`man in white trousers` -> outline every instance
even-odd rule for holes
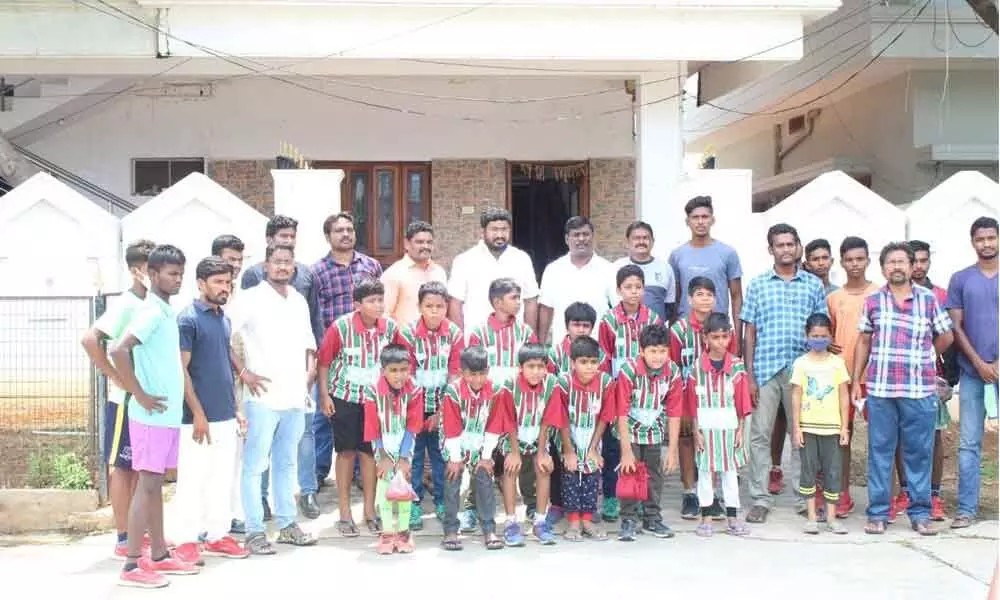
[[[179,445],[177,490],[174,502],[174,538],[181,542],[187,556],[200,558],[199,553],[230,558],[246,558],[249,553],[230,535],[232,489],[236,482],[239,448],[246,430],[246,422],[235,399],[230,354],[231,325],[222,308],[230,297],[234,270],[221,258],[213,256],[204,259],[197,265],[196,276],[200,297],[178,314],[182,364],[184,368],[184,407]]]

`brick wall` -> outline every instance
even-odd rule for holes
[[[215,160],[207,162],[207,176],[212,179],[268,217],[272,216],[274,211],[274,198],[273,181],[270,170],[276,167],[275,160]]]
[[[625,254],[624,240],[625,228],[635,217],[635,164],[633,158],[611,158],[609,159],[591,159],[589,167],[590,187],[590,215],[595,227],[596,249],[601,256],[613,260]]]
[[[433,160],[431,172],[432,197],[431,201],[433,225],[436,231],[436,253],[438,262],[448,267],[455,256],[477,242],[480,237],[479,215],[482,209],[488,206],[506,206],[506,162],[501,159],[462,159],[458,160]],[[473,214],[462,214],[462,206],[473,206]]]

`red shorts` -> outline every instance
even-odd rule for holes
[[[849,415],[848,419],[850,423],[853,423],[855,418],[856,409],[852,401],[849,405]],[[870,421],[869,420],[868,409],[867,401],[863,408],[862,414],[866,422]],[[861,384],[861,389],[862,397],[866,398],[867,392],[865,384]]]

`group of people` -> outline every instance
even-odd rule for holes
[[[556,543],[553,525],[566,518],[565,540],[608,539],[601,523],[621,520],[616,538],[630,542],[643,530],[663,539],[674,536],[660,503],[665,473],[679,468],[683,488],[681,517],[698,521],[697,535],[712,536],[714,520],[724,520],[727,534],[746,535],[749,523],[764,523],[783,484],[780,455],[787,431],[801,458],[797,493],[807,532],[847,533],[839,520],[854,509],[848,486],[854,411],[869,418],[868,533],[877,534],[904,508],[916,532],[933,535],[929,519],[944,519],[932,474],[935,426],[944,421],[954,379],[960,379],[961,424],[959,506],[951,527],[969,526],[978,508],[979,456],[987,407],[997,402],[997,221],[980,217],[970,229],[978,263],[954,275],[947,293],[926,280],[931,249],[919,241],[888,244],[878,256],[887,285],[866,281],[869,247],[861,238],[846,237],[839,250],[847,281],[839,290],[829,282],[832,247],[823,239],[803,246],[793,226],[773,225],[766,238],[775,265],[743,289],[740,259],[733,248],[711,237],[714,214],[711,198],[700,196],[684,206],[691,239],[664,259],[653,257],[653,228],[638,220],[625,230],[628,254],[613,264],[594,253],[594,225],[575,216],[564,226],[568,253],[545,267],[539,287],[530,256],[510,243],[512,218],[507,210],[487,208],[481,215],[482,240],[454,259],[450,276],[434,260],[434,229],[419,220],[405,229],[405,256],[387,269],[358,250],[351,214],[333,214],[322,223],[331,251],[312,266],[295,261],[296,220],[278,215],[267,222],[265,260],[242,273],[242,241],[221,235],[195,269],[200,297],[175,315],[168,300],[180,290],[186,259],[179,249],[142,240],[129,244],[125,256],[134,282],[84,336],[84,348],[113,385],[107,402],[107,455],[118,538],[114,556],[126,560],[119,582],[138,587],[165,587],[166,576],[198,573],[204,554],[234,558],[275,553],[264,524],[274,518],[278,543],[305,546],[317,543],[295,520],[320,516],[316,493],[334,469],[339,505],[338,533],[348,538],[360,535],[350,504],[352,483],[361,482],[364,527],[378,536],[377,553],[412,552],[427,491],[444,529],[443,549],[462,550],[461,533],[481,532],[486,549],[525,545],[526,532],[516,514],[519,492],[532,536],[543,545]],[[163,477],[174,466],[179,473],[169,530],[176,546],[164,536]],[[748,479],[752,506],[741,518],[738,477]],[[618,498],[619,477],[647,488]],[[900,494],[892,495],[891,470],[897,462]],[[497,528],[497,484],[504,514]]]

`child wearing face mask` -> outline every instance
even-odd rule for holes
[[[829,347],[832,342],[832,327],[830,319],[825,314],[815,313],[806,320],[806,331],[808,352],[794,362],[791,378],[792,390],[792,414],[794,438],[801,455],[800,493],[807,499],[807,520],[803,531],[808,534],[818,534],[820,530],[816,512],[816,479],[819,472],[824,474],[825,487],[823,493],[828,515],[834,515],[840,492],[841,447],[848,444],[849,378],[843,358],[829,352]],[[829,518],[825,530],[837,534],[844,534],[848,532],[839,520]]]

